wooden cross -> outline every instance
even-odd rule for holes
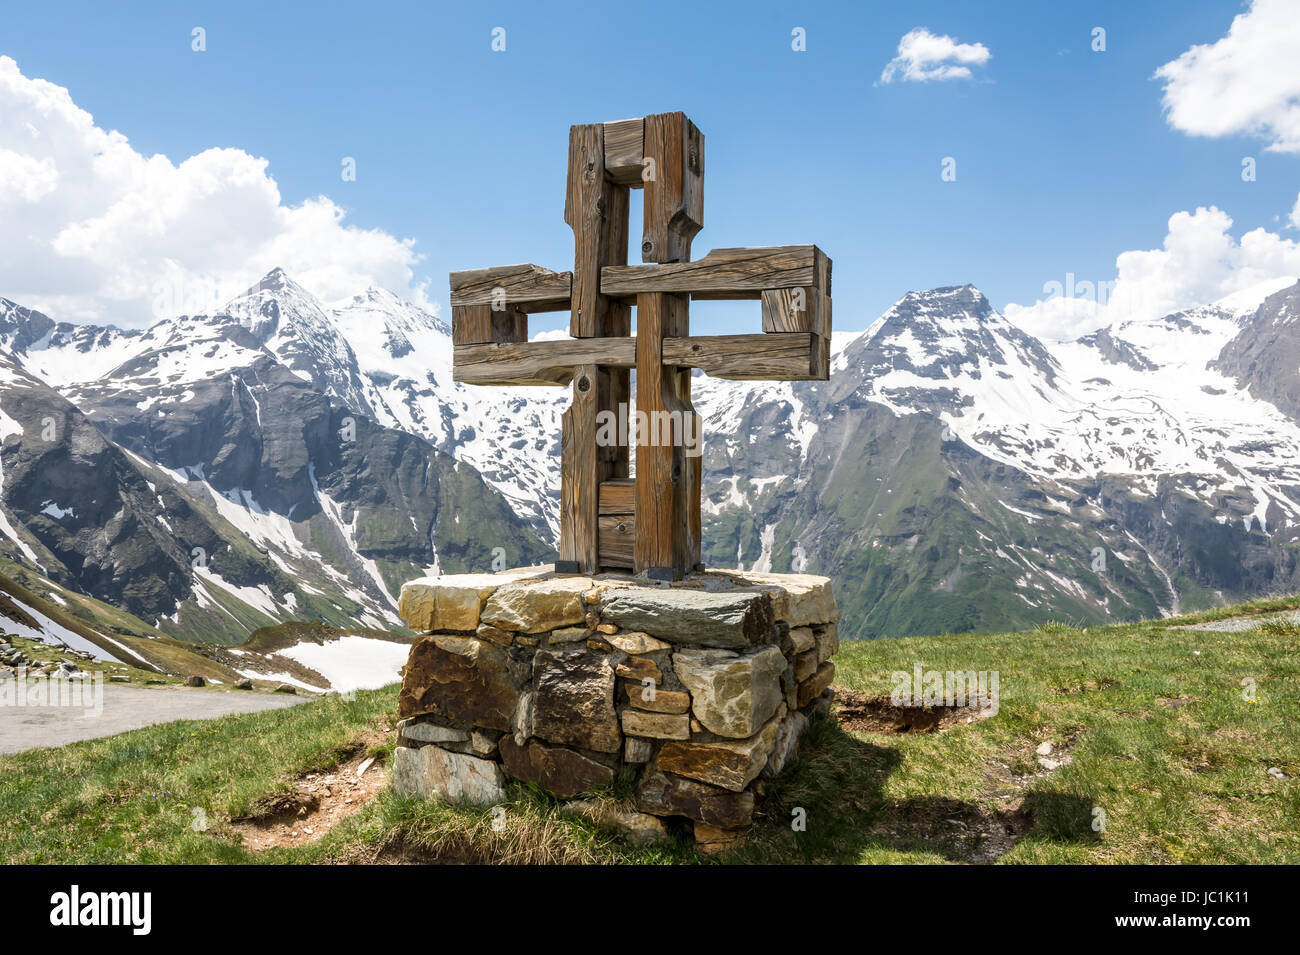
[[[726,379],[827,380],[829,373],[831,262],[815,245],[713,250],[701,260],[690,261],[691,241],[702,227],[704,138],[684,114],[677,112],[571,128],[564,218],[576,236],[573,272],[555,272],[530,264],[450,273],[455,380],[473,385],[573,385],[573,402],[562,418],[561,538],[556,571],[575,574],[625,568],[658,579],[676,579],[700,567],[700,451],[677,437],[666,442],[657,426],[635,428],[619,441],[597,440],[602,424],[629,419],[630,369],[636,369],[636,416],[683,425],[679,435],[699,434],[698,421],[689,398],[692,368]],[[689,302],[707,299],[760,299],[763,333],[701,337],[689,335]],[[528,342],[527,313],[570,310],[570,339]],[[650,265],[628,266],[629,196],[634,188],[644,188],[642,259]],[[636,445],[636,478],[629,478],[629,443]],[[636,333],[631,332],[631,305],[637,306]]]

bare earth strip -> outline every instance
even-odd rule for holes
[[[108,736],[151,725],[186,719],[203,719],[291,706],[309,701],[300,697],[229,691],[170,688],[140,688],[109,684],[102,687],[102,713],[88,712],[86,707],[34,706],[0,706],[0,755],[34,748],[62,746],[74,742]]]

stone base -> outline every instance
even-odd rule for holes
[[[409,626],[428,634],[414,645],[402,681],[393,787],[402,794],[484,804],[505,800],[505,776],[532,782],[564,800],[601,788],[629,767],[636,773],[636,809],[655,817],[681,816],[693,821],[702,851],[737,843],[753,817],[756,780],[778,774],[795,753],[813,714],[826,712],[838,643],[838,613],[827,577],[707,571],[670,584],[620,575],[556,575],[549,567],[488,574],[448,576],[411,581],[402,589],[400,609]]]

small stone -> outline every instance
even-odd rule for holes
[[[824,663],[839,650],[838,624],[831,623],[817,628],[815,637],[818,663]]]
[[[1059,768],[1061,764],[1059,761],[1049,758],[1040,756],[1038,759],[1040,766],[1047,771],[1053,771]]]
[[[498,750],[498,736],[492,733],[474,728],[470,735],[471,746],[476,754],[488,757],[496,755]]]
[[[618,831],[634,844],[645,845],[663,841],[668,837],[662,822],[654,815],[623,809],[606,803],[583,800],[575,800],[566,803],[561,807],[562,811],[581,815],[599,827]]]
[[[589,639],[586,644],[589,649],[599,653],[608,653],[612,652],[612,648],[609,644],[602,640]]]
[[[803,734],[809,726],[808,718],[802,713],[796,711],[783,719],[780,725],[775,745],[761,774],[765,777],[773,777],[780,773],[797,751]]]
[[[1053,744],[1049,741],[1041,742],[1036,749],[1036,753],[1041,756],[1049,756],[1053,749]]]
[[[607,635],[612,635],[618,633],[620,629],[617,624],[609,623],[599,623],[595,629],[601,633]]]
[[[434,745],[416,748],[400,747],[395,749],[391,785],[397,795],[427,799],[436,796],[453,803],[466,803],[478,805],[489,805],[505,801],[504,774],[497,763],[469,755],[451,752]]]
[[[642,655],[659,651],[671,649],[671,644],[653,637],[646,633],[635,631],[615,633],[609,637],[610,644],[616,648],[631,655]]]
[[[774,717],[753,737],[748,740],[704,743],[698,742],[668,741],[661,747],[658,758],[658,766],[661,770],[738,792],[744,790],[762,771],[774,749],[780,729],[780,720]]]
[[[533,660],[532,734],[552,743],[565,744],[601,753],[617,753],[623,748],[614,697],[616,677],[608,656],[583,649],[548,649],[537,650]]]
[[[825,689],[829,687],[834,678],[835,666],[833,662],[826,662],[820,666],[815,674],[806,681],[800,684],[798,694],[798,707],[802,708],[819,696]]]
[[[121,683],[130,683],[132,678],[128,675],[118,674],[114,674],[109,676],[110,682]]]
[[[730,850],[743,844],[746,838],[746,831],[742,829],[723,829],[696,821],[693,825],[693,833],[696,843],[697,851],[706,855],[710,855]]]
[[[1273,777],[1280,780],[1284,780],[1288,777],[1277,767],[1271,767],[1266,771]]]
[[[650,740],[633,737],[625,737],[624,762],[635,764],[647,763],[654,754],[654,743]]]
[[[816,642],[811,627],[798,627],[790,629],[789,636],[792,644],[796,653],[804,653],[815,648]]]
[[[679,715],[647,712],[631,708],[622,710],[622,731],[628,735],[673,740],[686,740],[690,738],[690,721],[688,716],[684,714]]]
[[[534,783],[558,798],[565,799],[609,783],[615,776],[613,769],[582,754],[564,747],[547,745],[532,739],[523,747],[517,746],[512,737],[503,737],[500,743],[500,752],[503,768],[513,777]]]
[[[233,685],[233,688],[239,690],[245,690],[245,691],[254,689],[254,685],[251,679],[246,678],[239,681]]]
[[[592,631],[585,627],[573,627],[553,630],[549,637],[548,643],[552,645],[566,643],[585,641],[590,636]]]
[[[515,641],[516,645],[526,648],[536,648],[540,643],[540,639],[535,637],[528,636],[521,634],[516,636]]]
[[[600,623],[600,617],[599,613],[593,610],[590,610],[585,613],[584,621],[588,629],[595,629]]]
[[[514,643],[515,633],[486,624],[481,624],[477,627],[476,635],[479,639],[487,641],[507,649]]]
[[[443,726],[430,722],[416,722],[412,720],[404,720],[398,723],[399,736],[408,739],[424,742],[462,742],[469,739],[468,731]]]
[[[689,712],[691,700],[687,692],[664,690],[651,686],[629,682],[623,684],[627,703],[639,709],[653,712],[673,714],[684,714]]]
[[[639,683],[647,679],[651,680],[656,684],[662,683],[662,672],[652,659],[645,657],[630,657],[616,666],[616,672],[617,676]]]
[[[184,682],[186,686],[193,687],[202,687],[206,685],[206,681],[203,677],[196,675],[189,675]]]
[[[736,793],[684,778],[650,770],[643,777],[637,787],[636,806],[643,811],[659,816],[684,816],[694,821],[728,829],[742,828],[751,824],[754,807],[754,794],[750,791]]]
[[[495,591],[487,600],[479,617],[483,622],[501,629],[533,634],[581,623],[585,617],[583,594],[592,587],[591,579],[583,577],[560,577],[507,585]]]
[[[677,676],[690,692],[692,699],[692,711],[696,719],[712,733],[735,739],[749,739],[772,717],[783,698],[780,679],[788,664],[778,647],[768,646],[745,654],[738,654],[723,650],[685,650],[672,654],[672,663]]]
[[[276,693],[291,695],[296,695],[297,689],[292,685],[284,683],[281,683],[274,688],[273,692]]]
[[[815,648],[796,656],[794,664],[794,673],[796,681],[801,682],[809,678],[816,673],[819,663],[817,659],[817,652]]]

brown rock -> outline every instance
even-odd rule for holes
[[[821,665],[811,678],[800,684],[798,694],[798,707],[802,708],[810,703],[822,693],[833,681],[836,666],[831,661]]]
[[[778,647],[769,645],[759,650],[738,654],[723,650],[686,650],[673,653],[672,662],[677,676],[691,693],[693,715],[711,732],[734,739],[747,739],[755,734],[771,717],[783,699],[780,677],[789,665]]]
[[[403,718],[424,713],[430,713],[496,730],[509,730],[511,717],[517,702],[518,688],[510,673],[505,653],[494,645],[474,638],[432,634],[413,644],[405,671],[399,696],[398,714]]]
[[[794,663],[794,670],[796,681],[802,682],[810,677],[817,671],[819,664],[815,648],[797,656]]]
[[[585,641],[590,636],[591,632],[587,627],[572,627],[553,630],[549,636],[548,643],[552,645]]]
[[[819,664],[826,662],[835,653],[839,651],[838,625],[833,623],[817,629],[816,637],[817,657]]]
[[[591,579],[583,577],[561,577],[551,579],[511,584],[498,588],[487,600],[480,615],[481,621],[504,630],[533,634],[570,626],[583,622],[586,613],[583,596],[591,586]]]
[[[663,744],[658,757],[658,766],[661,770],[704,782],[737,792],[741,791],[758,776],[766,764],[776,744],[781,721],[774,717],[753,737],[748,740],[704,743],[684,741],[670,741]]]
[[[520,748],[511,736],[501,737],[498,745],[502,764],[507,773],[516,778],[535,783],[558,798],[566,799],[609,782],[614,778],[614,770],[582,754],[563,747],[546,745],[536,740],[530,741]]]
[[[654,753],[654,741],[632,737],[626,737],[625,741],[624,758],[625,763],[640,764],[648,762]]]
[[[206,682],[203,677],[196,675],[191,675],[186,678],[185,683],[186,686],[195,687],[201,687],[206,686]]]
[[[638,709],[659,713],[678,714],[688,714],[691,700],[687,692],[664,690],[628,682],[623,684],[627,702]]]
[[[546,648],[536,651],[533,662],[534,697],[531,733],[551,743],[565,744],[601,753],[616,753],[621,749],[622,743],[614,697],[616,677],[608,656],[585,649],[565,649]]]
[[[649,679],[658,684],[662,682],[662,673],[654,661],[646,657],[629,657],[615,668],[618,676],[632,681],[639,682]]]
[[[796,653],[803,653],[813,649],[816,643],[812,629],[808,627],[798,627],[790,629],[789,636],[792,644]]]
[[[696,821],[693,825],[694,835],[697,851],[706,855],[710,855],[731,850],[743,844],[746,838],[746,830],[740,829],[723,829]]]
[[[670,649],[672,645],[642,632],[632,631],[612,634],[608,639],[612,646],[626,653],[633,655],[642,655],[659,651]]]
[[[485,624],[480,624],[477,629],[476,634],[478,638],[493,643],[502,647],[508,647],[513,643],[515,635],[511,632],[507,631]]]
[[[690,718],[684,714],[678,715],[646,712],[634,709],[624,709],[622,713],[622,728],[627,735],[674,740],[685,740],[690,738]]]
[[[503,572],[502,574],[467,574],[425,578],[409,581],[403,585],[399,600],[399,614],[411,629],[417,631],[474,631],[479,623],[480,611],[485,601],[497,588],[540,573],[539,568]]]
[[[752,792],[733,792],[681,777],[673,776],[649,769],[636,788],[636,803],[639,810],[660,816],[683,816],[692,820],[727,829],[743,828],[751,823],[754,809],[754,796]]]
[[[620,628],[616,624],[608,623],[602,623],[597,625],[595,629],[601,633],[607,635],[612,635],[618,633]]]

